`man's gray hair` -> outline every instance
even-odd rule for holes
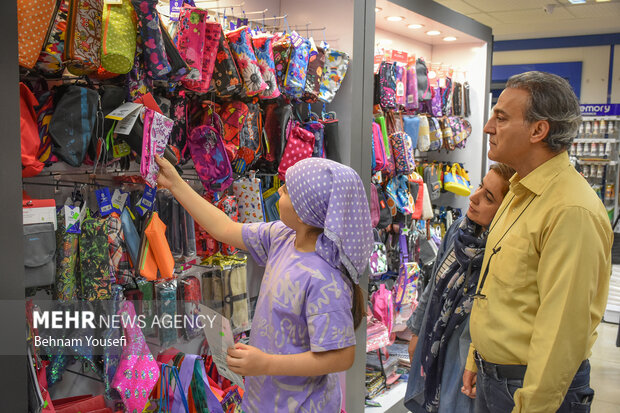
[[[579,126],[581,122],[581,114],[579,102],[569,83],[561,77],[553,74],[536,71],[530,71],[510,77],[505,88],[512,88],[521,89],[529,92],[528,106],[524,112],[524,118],[529,124],[541,120],[547,120],[550,128],[547,136],[544,140],[552,151],[557,153],[569,148],[573,140],[577,135]]]

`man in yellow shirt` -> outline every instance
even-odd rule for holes
[[[463,392],[476,400],[476,412],[514,412],[540,413],[588,411],[594,392],[589,386],[589,357],[606,304],[611,267],[612,229],[604,206],[586,181],[571,165],[566,151],[577,134],[581,120],[579,103],[568,82],[558,76],[540,72],[528,72],[510,77],[484,130],[489,136],[489,159],[512,166],[517,171],[511,180],[510,189],[491,224],[483,263],[470,321],[472,343],[463,381]]]

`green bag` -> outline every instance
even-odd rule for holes
[[[79,244],[79,253],[81,276],[81,280],[82,298],[87,301],[104,300],[111,300],[110,262],[107,225],[106,219],[102,218],[86,218],[82,223]]]
[[[104,69],[110,72],[120,74],[128,73],[132,68],[136,51],[136,42],[137,30],[134,10],[130,0],[122,0],[122,4],[104,4],[102,23],[102,35],[101,62]]]

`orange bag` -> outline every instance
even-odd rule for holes
[[[149,242],[146,236],[143,236],[141,242],[139,264],[139,272],[141,276],[150,281],[154,281],[157,280],[158,270],[157,263]],[[150,220],[148,225],[146,226],[150,225]]]
[[[145,234],[148,240],[149,247],[152,251],[160,273],[163,278],[171,278],[173,275],[175,262],[172,254],[165,234],[166,230],[166,226],[159,217],[157,212],[154,212],[150,221],[145,230]]]
[[[20,66],[30,69],[34,67],[46,41],[48,32],[57,8],[57,0],[17,0],[17,6],[18,28],[18,48],[19,62]]]

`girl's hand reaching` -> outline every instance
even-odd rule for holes
[[[183,180],[173,165],[169,161],[162,157],[155,156],[155,160],[159,166],[159,173],[157,178],[157,182],[158,188],[166,188],[172,191],[175,186]]]
[[[262,351],[255,347],[240,343],[236,343],[234,348],[229,346],[227,353],[227,364],[232,371],[243,376],[247,376],[268,375],[269,360],[270,355]]]

